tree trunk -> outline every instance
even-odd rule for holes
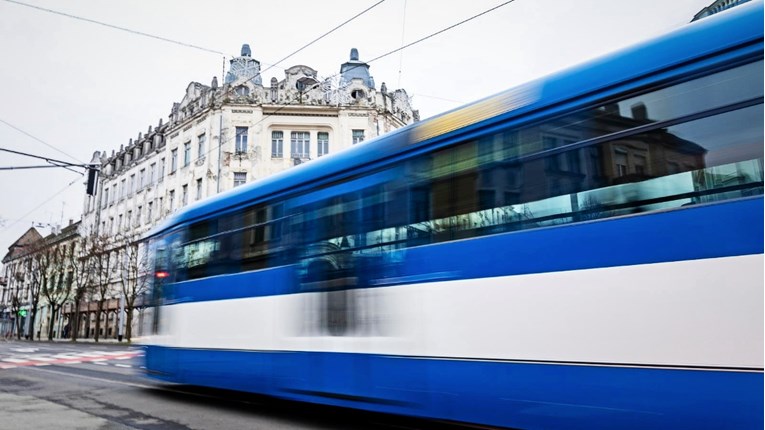
[[[31,320],[29,324],[29,332],[26,334],[30,337],[29,338],[30,341],[34,341],[35,336],[35,323],[38,310],[38,305],[37,303],[33,303],[33,307],[31,313],[30,312]]]
[[[96,323],[94,337],[94,341],[97,342],[99,341],[99,333],[101,325],[101,317],[103,310],[104,303],[104,299],[100,299],[98,302],[97,310],[96,315]]]
[[[75,302],[74,309],[70,315],[70,323],[69,321],[70,329],[70,334],[72,342],[76,341],[79,333],[80,325],[80,301],[78,298]]]
[[[91,313],[88,305],[88,308],[85,316],[86,316],[85,330],[84,337],[87,338],[89,337],[90,323],[91,318],[90,317]]]
[[[125,337],[128,342],[130,342],[132,335],[133,310],[132,307],[130,307],[126,309],[127,314],[126,316],[126,320]]]
[[[50,307],[51,311],[49,317],[48,338],[49,341],[53,340],[54,325],[55,317],[57,313],[57,309],[55,305],[56,304],[51,304]]]
[[[22,331],[21,324],[21,320],[18,316],[18,312],[17,315],[15,319],[16,331],[17,340],[20,340],[22,335],[21,336]]]

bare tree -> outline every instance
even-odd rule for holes
[[[118,266],[121,284],[122,293],[125,301],[126,325],[125,337],[129,342],[132,337],[132,329],[133,315],[136,305],[137,299],[145,294],[148,288],[148,254],[145,248],[138,240],[138,236],[123,236],[121,246],[121,255],[118,262]]]
[[[61,310],[64,303],[69,299],[72,289],[72,285],[71,281],[72,273],[67,266],[67,245],[61,244],[51,250],[50,254],[51,262],[51,272],[47,282],[43,284],[42,293],[46,298],[50,308],[48,330],[48,340],[53,339],[54,326],[55,318]]]
[[[115,261],[114,257],[115,251],[111,246],[112,238],[100,235],[98,236],[91,236],[90,240],[92,241],[89,255],[92,271],[94,292],[97,298],[96,325],[95,329],[94,340],[98,343],[100,336],[101,322],[101,318],[111,285],[112,271]]]
[[[48,276],[52,260],[50,247],[46,246],[45,241],[40,241],[30,250],[30,258],[26,259],[27,267],[27,271],[30,275],[29,291],[30,297],[30,314],[29,331],[26,335],[30,340],[34,341],[34,330],[39,306],[39,302],[43,287],[48,281]]]
[[[70,318],[69,326],[71,340],[76,341],[80,328],[80,308],[82,302],[89,290],[91,274],[91,260],[89,257],[91,245],[90,236],[85,235],[80,237],[75,244],[74,248],[71,252],[67,254],[68,264],[72,274],[72,294],[74,305]]]
[[[24,303],[23,291],[24,275],[22,272],[17,272],[13,270],[13,286],[11,292],[11,311],[15,321],[16,338],[20,339],[22,335],[22,331],[20,315],[21,307]],[[14,265],[14,269],[18,266]]]

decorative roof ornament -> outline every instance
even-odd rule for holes
[[[225,78],[225,83],[232,83],[244,80],[249,81],[256,85],[262,85],[262,79],[260,73],[261,69],[260,62],[252,58],[251,57],[251,51],[248,44],[243,44],[241,51],[241,56],[230,60],[230,68]]]
[[[350,54],[350,60],[347,62],[341,65],[341,83],[349,83],[354,79],[361,79],[368,88],[375,88],[374,80],[369,73],[369,64],[359,60],[359,54],[357,48],[352,48]]]
[[[351,104],[352,99],[348,88],[350,85],[350,81],[343,81],[340,76],[335,75],[335,76],[328,78],[321,83],[321,89],[324,94],[324,99],[327,104],[338,106]]]

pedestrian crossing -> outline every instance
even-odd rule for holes
[[[139,350],[123,350],[121,351],[95,351],[63,353],[52,353],[18,354],[6,357],[0,357],[0,370],[10,369],[20,367],[62,365],[74,365],[86,363],[88,364],[109,365],[122,368],[131,368],[136,366],[117,361],[129,360],[143,355],[143,351]]]

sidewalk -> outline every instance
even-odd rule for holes
[[[45,429],[54,428],[62,430],[93,429],[130,429],[130,427],[111,421],[105,418],[76,409],[67,405],[31,396],[8,393],[0,393],[0,401],[3,405],[3,418],[0,422],[0,430],[24,428],[38,428]]]
[[[0,338],[0,341],[11,342],[17,342],[30,344],[47,343],[79,343],[86,344],[109,345],[117,345],[138,346],[142,344],[143,338],[139,337],[134,338],[129,342],[125,340],[121,341],[121,342],[114,338],[101,339],[97,342],[92,338],[79,338],[74,342],[68,338],[67,339],[57,338],[51,340],[43,339],[31,341],[26,339],[6,338]]]

